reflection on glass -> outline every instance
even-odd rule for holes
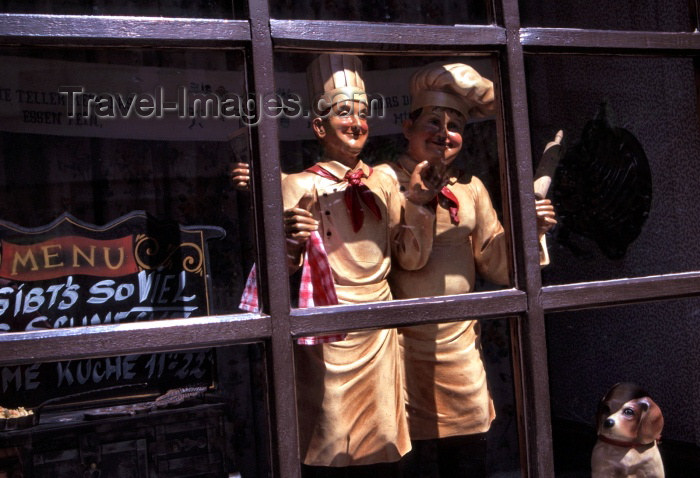
[[[379,173],[387,175],[397,183],[401,193],[408,191],[411,173],[416,164],[427,159],[435,163],[431,168],[442,173],[450,198],[441,192],[438,198],[439,207],[428,205],[425,211],[437,211],[437,230],[430,254],[423,257],[416,256],[418,262],[402,267],[400,258],[394,262],[389,278],[394,299],[464,293],[509,284],[505,234],[501,222],[501,199],[493,88],[488,78],[494,76],[487,58],[432,58],[362,57],[369,101],[367,116],[368,139],[359,157]],[[280,127],[282,169],[287,173],[294,173],[311,167],[323,158],[324,150],[314,138],[308,117],[284,117]],[[445,77],[460,78],[452,81],[478,81],[463,89],[464,97],[456,93],[450,106],[424,104],[425,108],[412,108],[411,75],[429,63],[443,72]],[[305,76],[298,66],[308,64],[313,57],[301,55],[278,55],[277,84],[282,95],[296,96],[307,109]],[[320,214],[320,231],[332,234],[323,240],[330,257],[337,250],[343,250],[339,244],[334,247],[327,244],[340,237],[326,230],[324,223],[335,216]],[[433,140],[446,143],[445,151],[434,151],[422,146]],[[413,88],[429,91],[431,86],[423,85],[419,78]],[[458,66],[454,71],[444,70],[443,63]],[[442,133],[449,129],[450,140]],[[443,129],[431,125],[438,121]]]
[[[400,459],[352,468],[373,471],[387,477],[414,476],[452,476],[468,471],[468,476],[495,476],[501,474],[519,473],[519,450],[517,417],[513,381],[512,358],[510,346],[510,322],[506,320],[487,320],[424,325],[399,328],[400,356],[397,363],[404,375],[403,391],[410,435],[410,448]],[[333,387],[327,376],[337,374],[326,371],[326,378],[320,375],[324,369],[322,359],[310,360],[309,353],[319,354],[320,348],[298,346],[295,350],[298,403],[300,419],[318,419],[322,413],[319,407],[328,403],[328,395],[336,397],[349,387],[338,383]],[[365,380],[354,380],[351,387],[361,387],[362,395],[370,396],[375,403],[384,403],[381,398],[390,395],[401,382],[378,384],[353,370],[352,375]],[[299,427],[302,450],[309,449],[308,442],[317,443],[320,435],[308,433],[309,424]],[[303,476],[327,476],[328,469],[314,466],[302,466]],[[340,416],[345,427],[353,416],[352,408]],[[431,332],[434,339],[431,347],[425,338]],[[351,373],[344,366],[342,374],[347,380]],[[390,356],[384,354],[380,359],[391,363]],[[319,383],[325,380],[325,387],[320,388]]]
[[[517,418],[515,412],[509,324],[507,320],[484,321],[470,321],[424,325],[400,328],[399,333],[405,378],[407,409],[413,448],[402,460],[402,469],[409,476],[422,476],[419,471],[434,470],[437,476],[454,476],[463,473],[467,476],[493,476],[518,470]],[[430,335],[433,339],[432,344],[425,339]]]
[[[259,424],[268,422],[269,418],[265,397],[264,349],[262,344],[247,345],[195,351],[156,353],[2,367],[3,385],[2,406],[14,410],[25,409],[29,414],[26,418],[10,419],[0,418],[0,472],[15,472],[11,476],[149,476],[155,473],[159,476],[270,476],[269,430]]]
[[[377,22],[437,24],[441,25],[466,24],[488,24],[487,7],[488,2],[481,0],[472,0],[467,2],[426,0],[415,2],[389,1],[379,5],[375,3],[366,1],[356,2],[317,2],[306,0],[301,2],[280,1],[270,1],[270,13],[273,18],[286,19],[327,20],[347,20]]]
[[[692,31],[696,28],[694,14],[689,10],[693,3],[685,0],[655,0],[633,1],[601,0],[586,3],[585,6],[573,0],[547,0],[543,1],[520,1],[521,24],[528,27],[550,27],[650,31]]]
[[[698,155],[700,141],[693,60],[677,58],[671,59],[628,57],[554,56],[527,56],[530,119],[534,152],[541,151],[557,130],[564,130],[564,150],[549,193],[559,216],[559,224],[552,232],[549,242],[551,265],[542,271],[545,285],[689,271],[697,269],[700,262],[700,248],[696,247],[697,221],[690,219],[697,203],[698,180],[693,162]]]
[[[549,314],[546,321],[552,419],[553,421],[556,476],[590,474],[591,452],[596,440],[594,420],[598,403],[610,387],[619,382],[632,382],[645,389],[660,408],[664,418],[662,450],[665,455],[676,459],[665,460],[666,476],[689,476],[697,473],[697,444],[698,422],[687,418],[698,415],[693,402],[687,398],[695,395],[700,380],[698,356],[695,352],[699,340],[700,320],[696,312],[699,304],[697,299],[692,299],[591,310]]]
[[[184,17],[195,18],[232,18],[233,14],[232,6],[234,2],[222,0],[169,0],[157,2],[112,2],[105,0],[86,1],[82,0],[68,0],[57,2],[49,2],[14,0],[1,0],[0,5],[0,12],[5,13],[38,14],[87,15],[119,15],[142,16]]]
[[[212,117],[217,113],[209,107],[227,95],[244,94],[241,54],[150,52],[136,50],[35,52],[30,50],[5,51],[0,116],[0,183],[3,193],[0,217],[2,247],[0,331],[16,331],[200,316],[235,312],[254,250],[251,242],[248,194],[235,191],[229,175],[235,161],[248,159],[247,129],[235,117]]]
[[[317,57],[282,55],[277,80],[279,98],[298,99],[306,115],[285,116],[281,123],[285,226],[292,275],[300,269],[299,307],[346,303],[360,303],[410,297],[470,292],[475,286],[476,267],[485,279],[508,284],[508,268],[505,235],[484,183],[470,175],[461,175],[451,167],[461,152],[466,121],[475,118],[495,121],[493,84],[469,65],[393,58],[363,58],[363,63],[375,66],[365,74],[358,56],[325,54]],[[434,464],[441,459],[421,455],[438,441],[446,456],[467,443],[474,444],[469,449],[482,458],[474,466],[484,468],[485,434],[493,417],[474,321],[440,326],[418,326],[405,330],[404,343],[410,343],[403,361],[395,329],[344,333],[330,336],[301,338],[295,350],[301,455],[310,477],[318,466],[370,465],[386,471],[426,460]],[[411,370],[409,388],[420,382],[427,393],[456,369],[470,368],[467,384],[459,383],[464,394],[452,401],[439,397],[440,409],[402,400],[402,362]],[[464,415],[461,406],[465,394],[480,411]],[[321,292],[333,292],[332,300],[317,301],[318,286],[325,278]],[[432,353],[434,367],[412,367]],[[406,406],[426,415],[406,421]],[[481,152],[486,157],[498,148],[489,141]],[[437,422],[445,413],[456,419],[448,423]],[[429,440],[425,450],[406,455],[412,447],[419,448]],[[378,96],[386,100],[379,111],[373,99]],[[373,148],[365,147],[367,139],[380,138]],[[392,387],[385,387],[382,377],[392,377]],[[450,237],[441,242],[434,237],[437,217],[437,235]],[[443,463],[454,472],[462,464]],[[310,65],[306,73],[299,71],[299,64]],[[444,347],[445,336],[451,337],[451,346]],[[368,87],[370,78],[377,80],[373,90]],[[481,68],[491,64],[482,59]],[[414,72],[412,84],[405,84]],[[470,438],[436,439],[466,436]]]
[[[365,87],[362,64],[355,55],[323,54],[313,60],[307,70],[309,101],[312,112],[310,126],[323,152],[318,162],[300,172],[288,174],[282,182],[283,201],[290,272],[301,270],[300,307],[338,303],[360,303],[390,300],[392,296],[387,278],[393,259],[404,267],[415,267],[432,235],[432,217],[418,209],[420,205],[402,201],[396,182],[363,162],[360,156],[368,136],[369,99]],[[297,397],[300,414],[301,461],[308,466],[331,466],[370,465],[397,462],[410,448],[401,388],[400,370],[397,366],[398,347],[396,329],[352,332],[335,336],[302,337],[296,350],[297,364]],[[382,382],[388,379],[392,386],[386,387]]]

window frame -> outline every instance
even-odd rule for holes
[[[271,425],[273,468],[277,477],[300,477],[295,400],[292,337],[352,328],[404,326],[426,322],[457,320],[465,316],[484,319],[512,317],[514,374],[523,476],[554,477],[545,322],[545,313],[645,301],[700,296],[700,271],[625,279],[542,287],[536,243],[537,236],[532,187],[533,172],[525,72],[525,54],[552,53],[624,54],[693,57],[699,72],[700,35],[690,32],[642,32],[520,27],[518,0],[494,0],[490,2],[493,24],[443,26],[270,19],[267,0],[248,0],[248,20],[223,20],[149,17],[0,14],[0,45],[16,46],[117,47],[245,48],[250,92],[274,91],[274,51],[334,50],[373,53],[390,51],[416,53],[494,52],[498,53],[504,118],[499,129],[505,177],[501,187],[507,191],[506,214],[513,240],[515,288],[501,291],[398,301],[384,304],[341,306],[328,309],[291,309],[286,274],[274,273],[286,269],[282,215],[281,200],[278,129],[275,121],[262,121],[252,134],[253,197],[260,281],[265,314],[242,314],[7,334],[0,334],[0,365],[16,365],[25,363],[218,346],[255,341],[266,342]],[[697,20],[697,2],[690,1],[692,13]]]

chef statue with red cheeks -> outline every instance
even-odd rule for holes
[[[359,59],[351,55],[322,54],[308,67],[307,76],[314,113],[312,128],[323,149],[322,160],[302,172],[288,175],[282,180],[285,226],[290,273],[302,267],[304,248],[312,233],[318,231],[327,255],[338,300],[341,305],[392,300],[388,279],[392,261],[407,271],[423,266],[430,251],[436,212],[426,205],[437,193],[421,175],[427,173],[427,162],[417,169],[407,182],[416,193],[406,201],[393,178],[365,164],[359,157],[368,136],[367,101]],[[301,458],[305,476],[391,476],[392,462],[396,462],[411,449],[405,410],[397,329],[349,331],[342,340],[308,345],[296,345],[295,358]]]
[[[410,115],[403,125],[403,132],[408,141],[407,151],[393,163],[377,166],[375,170],[387,173],[400,184],[410,199],[414,187],[408,181],[417,165],[427,161],[435,174],[443,177],[444,187],[430,206],[436,217],[431,253],[423,267],[418,270],[408,270],[397,263],[391,272],[390,281],[394,297],[399,299],[469,293],[473,291],[477,273],[486,280],[503,285],[509,284],[507,241],[485,186],[477,177],[464,175],[451,165],[462,148],[462,136],[466,122],[470,119],[493,115],[495,108],[493,84],[467,64],[429,64],[417,71],[410,80],[412,102]],[[467,320],[459,322],[413,326],[399,329],[405,377],[406,406],[414,451],[406,459],[420,462],[423,451],[437,448],[442,478],[485,476],[484,461],[486,450],[485,435],[496,415],[488,388],[481,353],[478,321]],[[543,234],[557,222],[549,199],[536,202],[539,233]]]

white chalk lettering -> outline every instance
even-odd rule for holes
[[[77,362],[76,373],[77,371],[77,377],[78,383],[82,385],[88,382],[92,368],[92,362],[91,358],[86,360],[82,360]]]
[[[135,374],[133,370],[139,355],[129,355],[124,358],[123,369],[123,377],[128,380],[134,378]]]
[[[21,389],[21,368],[17,367],[13,369],[7,367],[3,367],[1,375],[2,375],[2,383],[3,393],[7,392],[10,385],[14,383],[14,387],[16,391]]]
[[[135,288],[133,284],[129,283],[121,284],[116,289],[114,297],[117,302],[125,300],[129,298],[134,294]]]
[[[23,313],[27,314],[35,312],[42,306],[45,300],[43,296],[44,290],[38,287],[34,287],[28,292],[24,302]]]
[[[135,286],[129,283],[121,284],[114,288],[115,281],[111,280],[103,280],[93,285],[88,291],[93,295],[87,301],[88,303],[99,304],[105,303],[112,298],[117,302],[125,300],[129,298],[134,294]]]
[[[114,291],[112,287],[115,283],[115,281],[107,279],[109,280],[103,280],[98,282],[91,287],[89,291],[92,296],[87,301],[88,303],[97,304],[101,304],[106,302],[114,296]],[[103,294],[103,298],[99,296]]]
[[[171,290],[167,283],[176,277],[172,275],[166,275],[163,279],[161,286],[160,291],[158,298],[157,303],[164,304],[168,303],[168,300],[164,296]]]
[[[151,292],[154,280],[157,275],[154,273],[150,273],[150,274],[145,271],[141,271],[138,273],[139,293],[139,302],[143,303],[147,300]]]
[[[133,355],[126,357],[118,357],[98,359],[91,359],[75,361],[60,362],[56,364],[58,378],[57,387],[66,386],[71,386],[76,383],[83,384],[90,382],[98,383],[110,380],[119,381],[123,379],[130,379],[135,376],[134,369],[136,359],[139,355]]]
[[[32,390],[38,388],[41,382],[35,380],[39,375],[39,364],[34,363],[25,370],[25,390]]]
[[[14,312],[14,316],[16,317],[21,309],[21,305],[23,294],[22,287],[23,289],[24,284],[21,284],[18,288],[17,292],[15,305]]]
[[[4,297],[0,297],[0,316],[2,316],[9,307],[10,309],[10,299]],[[14,293],[14,289],[10,287],[4,287],[0,289],[0,295],[12,294]]]
[[[64,380],[67,386],[71,386],[74,382],[73,374],[70,368],[71,361],[63,363],[60,362],[56,364],[57,366],[58,380],[57,387],[63,386]]]
[[[51,297],[49,303],[49,307],[51,307],[55,304],[58,293],[64,286],[63,284],[53,284],[47,288],[47,292],[51,294]]]
[[[101,382],[104,377],[104,373],[100,373],[99,370],[102,366],[102,362],[97,361],[94,365],[92,371],[92,378],[93,382],[97,383]]]
[[[40,384],[36,379],[39,377],[39,364],[33,364],[30,366],[23,369],[19,366],[14,368],[7,367],[3,367],[0,373],[2,384],[2,392],[6,393],[13,385],[16,392],[23,388],[26,390],[32,390],[38,388]]]
[[[42,326],[36,327],[35,324],[45,324],[48,322],[48,318],[45,316],[37,316],[30,321],[25,328],[27,331],[44,329],[47,328]]]
[[[178,289],[175,295],[173,302],[189,302],[195,299],[197,295],[185,296],[182,295],[184,291],[186,284],[186,280],[187,276],[185,271],[181,271],[179,276],[179,280]]]
[[[58,305],[59,310],[65,310],[73,306],[77,301],[80,295],[76,292],[79,290],[79,285],[73,284],[73,280],[72,276],[68,276],[65,287],[67,288],[61,295],[65,298]]]
[[[0,288],[0,317],[11,312],[14,317],[24,314],[32,314],[43,309],[50,309],[55,306],[60,310],[65,310],[70,308],[78,302],[80,285],[74,284],[72,276],[68,276],[64,284],[54,284],[49,286],[46,290],[41,287],[34,287],[25,293],[24,288],[25,284],[21,284],[17,287],[4,287]],[[56,305],[60,297],[60,302]]]
[[[178,275],[164,275],[156,273],[148,273],[145,271],[138,272],[139,296],[139,303],[145,302],[163,304],[179,302],[189,302],[195,299],[197,295],[185,296],[183,294],[187,284],[187,274],[183,271]],[[177,290],[170,285],[173,280],[178,280]]]

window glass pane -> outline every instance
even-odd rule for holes
[[[280,119],[281,168],[285,174],[304,173],[284,178],[285,207],[306,209],[313,220],[319,221],[317,230],[328,260],[339,301],[352,303],[387,300],[389,285],[394,299],[465,293],[502,287],[509,283],[509,251],[507,235],[502,228],[503,215],[494,91],[490,81],[495,76],[491,57],[414,57],[337,55],[332,58],[362,62],[362,77],[368,94],[369,109],[357,140],[348,140],[348,146],[362,152],[352,157],[372,169],[367,180],[382,211],[376,215],[365,201],[355,207],[363,211],[362,223],[355,232],[353,208],[345,202],[353,193],[338,176],[337,181],[320,176],[337,165],[344,153],[335,147],[320,118],[313,119],[309,111],[306,68],[319,55],[296,55],[284,53],[276,56],[276,83],[280,100],[296,106]],[[443,81],[453,85],[461,84],[463,96],[448,95],[436,102],[450,101],[469,105],[463,115],[453,108],[427,104],[410,118],[412,102],[409,78],[417,71],[416,89],[434,93],[445,85],[421,86],[425,74],[417,70],[427,66],[458,80]],[[447,190],[434,201],[435,192],[426,200],[406,201],[402,198],[409,188],[410,171],[423,160],[434,160],[433,170],[443,175]],[[297,295],[303,270],[301,248],[308,247],[301,237],[293,270],[292,295]],[[304,179],[319,178],[327,181],[306,189]],[[472,104],[472,98],[460,103],[467,95],[474,95],[487,106]],[[443,69],[444,65],[461,65],[453,72]],[[405,124],[412,141],[408,141],[403,129]],[[299,306],[309,306],[303,295]],[[314,132],[316,120],[323,131]],[[288,233],[292,236],[298,232],[292,227]]]
[[[336,462],[340,474],[351,470],[359,477],[373,472],[387,478],[421,476],[520,476],[517,414],[514,393],[509,319],[431,324],[381,331],[352,332],[346,341],[314,346],[297,345],[295,349],[301,449],[303,476],[337,476],[321,465],[326,461]],[[318,359],[320,352],[329,364],[342,355],[355,354],[354,345],[368,334],[381,334],[387,339],[380,353],[366,347],[355,364],[343,366],[344,383],[335,373],[323,372],[323,362]],[[393,360],[386,345],[398,339],[399,360]],[[325,433],[323,425],[333,421],[333,433]],[[373,447],[384,447],[381,453],[366,455]],[[345,452],[340,452],[338,445],[347,438]],[[378,425],[373,409],[382,409]],[[376,371],[381,369],[385,377],[379,382]],[[402,376],[386,379],[397,374],[396,368],[401,370]]]
[[[269,441],[267,398],[263,344],[253,344],[198,351],[158,353],[2,367],[2,406],[20,412],[19,406],[32,414],[27,417],[6,419],[0,415],[0,471],[12,476],[56,477],[61,476],[141,477],[156,476],[239,476],[261,477],[270,475]]]
[[[485,282],[490,278],[508,284],[508,259],[506,235],[499,224],[500,196],[498,144],[493,85],[481,76],[494,77],[491,57],[415,57],[334,55],[330,56],[279,54],[275,57],[278,100],[294,106],[280,120],[280,147],[285,207],[296,216],[314,219],[307,222],[295,217],[288,236],[304,245],[305,253],[294,257],[293,295],[299,289],[299,307],[329,304],[316,301],[316,247],[328,261],[330,286],[324,285],[322,292],[333,291],[339,303],[361,303],[400,298],[466,293],[500,286]],[[315,476],[323,466],[356,467],[384,476],[420,474],[421,470],[445,468],[445,476],[452,476],[468,465],[468,457],[478,456],[483,467],[488,443],[476,435],[487,432],[491,417],[475,321],[396,330],[368,330],[330,336],[302,338],[295,348],[301,455],[306,476]],[[412,193],[403,178],[422,160],[439,176],[449,162],[448,189],[457,201],[432,204],[432,198],[415,206],[403,200],[404,192]],[[421,389],[417,429],[409,431],[402,388],[402,369],[407,362],[420,365],[406,373],[406,387]],[[517,439],[503,431],[488,446],[503,446],[505,462],[517,466]],[[460,398],[432,395],[453,372],[470,383],[458,383]],[[415,251],[415,258],[425,254],[424,263],[407,261],[398,243],[408,248],[423,239],[422,232],[430,239],[430,252]],[[461,412],[466,388],[478,411],[468,418]],[[307,80],[313,91],[320,84],[330,96],[309,100]],[[412,347],[404,361],[399,344],[404,334],[411,337]],[[357,188],[362,214],[359,222],[355,213],[352,186]],[[409,78],[417,72],[415,84],[424,84],[411,99]],[[360,184],[351,185],[347,171],[362,172]],[[318,222],[316,241],[301,234]],[[490,248],[483,243],[497,244],[493,258],[480,257]],[[366,88],[368,105],[351,95]],[[451,423],[440,423],[443,412],[454,418]],[[308,284],[313,287],[313,304],[308,304]],[[323,78],[329,70],[338,73],[331,81]],[[375,99],[385,99],[384,109],[378,109]],[[439,411],[431,401],[447,401]],[[337,97],[349,89],[352,100]],[[509,373],[503,386],[513,387]],[[401,231],[413,234],[404,242]],[[445,74],[437,85],[431,79]],[[442,65],[457,65],[455,71]],[[301,251],[290,247],[290,255]]]
[[[193,1],[171,0],[156,2],[138,2],[134,1],[122,2],[111,2],[107,0],[68,0],[57,2],[27,1],[16,0],[1,0],[0,5],[0,12],[7,13],[38,14],[89,15],[122,15],[145,16],[183,17],[194,18],[232,18],[235,11],[236,17],[243,17],[242,8],[234,8],[233,3],[237,5],[241,3],[228,0],[199,0]]]
[[[519,1],[522,26],[535,27],[551,27],[651,31],[693,31],[696,26],[696,8],[690,0],[644,0],[640,1],[630,0],[595,0],[584,5],[572,0],[547,0],[543,1]]]
[[[548,314],[546,322],[552,416],[553,423],[556,476],[590,476],[592,450],[596,440],[595,417],[599,401],[613,385],[619,382],[632,382],[644,389],[661,410],[664,420],[660,447],[667,476],[695,476],[700,470],[697,461],[699,416],[694,401],[700,381],[698,357],[696,352],[700,322],[697,316],[698,299],[690,299],[583,311]]]
[[[700,249],[696,240],[698,223],[696,217],[698,193],[698,177],[694,163],[700,149],[695,71],[692,58],[652,58],[638,57],[533,55],[526,58],[533,154],[538,159],[557,130],[564,131],[564,148],[549,193],[557,210],[559,224],[548,238],[551,264],[543,270],[543,283],[552,284],[680,272],[697,270],[700,264]]]
[[[215,119],[204,107],[227,95],[244,95],[242,56],[239,52],[128,50],[4,50],[0,111],[0,183],[3,194],[0,216],[2,236],[2,311],[0,315],[1,330],[12,331],[235,313],[255,254],[251,230],[249,193],[235,191],[230,176],[235,160],[248,160],[248,130],[234,117]]]
[[[488,24],[488,2],[481,0],[470,0],[466,2],[426,0],[414,2],[391,1],[378,4],[369,1],[351,2],[317,2],[306,0],[302,2],[282,2],[270,0],[270,13],[273,18],[286,19],[329,20],[348,20],[378,22],[405,23],[419,23],[445,25],[464,24]]]

